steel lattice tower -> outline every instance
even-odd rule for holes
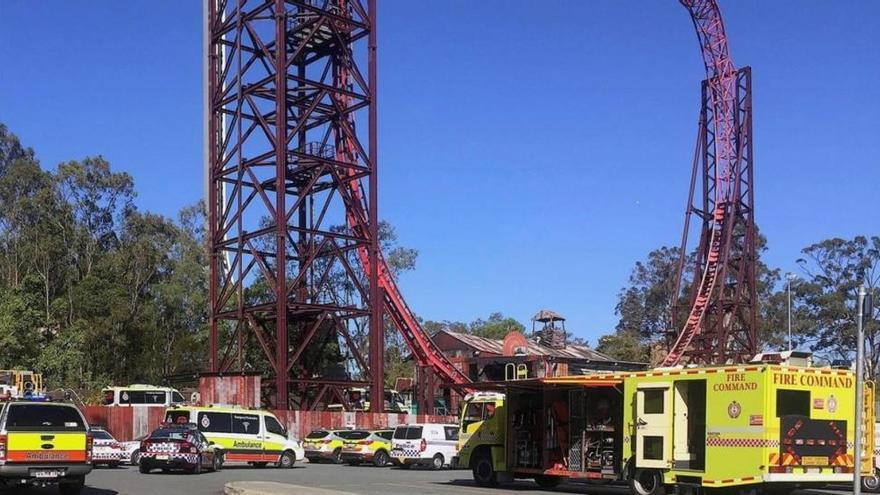
[[[343,387],[371,386],[371,411],[383,410],[383,366],[382,297],[378,281],[379,248],[377,230],[375,1],[343,0],[208,0],[206,28],[208,121],[207,159],[210,260],[210,367],[213,372],[252,370],[270,374],[276,408],[307,408],[333,400],[344,404]],[[317,367],[329,357],[339,358],[336,370]]]
[[[717,286],[708,302],[699,330],[683,353],[683,361],[700,364],[745,363],[757,353],[757,304],[756,271],[757,255],[754,210],[752,132],[751,70],[747,67],[735,72],[733,95],[733,147],[736,151],[732,158],[731,199],[718,202],[716,192],[719,171],[716,153],[716,106],[712,105],[711,88],[708,81],[703,81],[700,127],[680,253],[679,274],[674,294],[678,295],[682,289],[690,223],[692,216],[698,223],[700,238],[693,260],[694,280],[698,282],[701,274],[711,269],[710,257],[716,256]],[[680,301],[676,295],[673,304],[673,328],[678,329],[686,324],[681,319]],[[692,283],[687,300],[689,307],[693,307],[698,297],[698,283]],[[713,253],[711,243],[713,229],[718,231],[718,254]],[[723,210],[726,221],[717,226],[713,212]]]

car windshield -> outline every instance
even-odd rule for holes
[[[112,436],[107,432],[103,430],[92,430],[92,435],[94,439],[103,440],[113,440]]]
[[[78,410],[74,407],[66,405],[38,404],[10,404],[8,411],[6,423],[7,430],[52,430],[85,431],[86,429],[83,419]]]
[[[344,437],[350,440],[361,440],[367,438],[370,434],[371,433],[367,431],[363,431],[357,430],[349,433],[347,437]]]
[[[327,436],[329,433],[328,431],[320,430],[316,430],[311,432],[305,437],[308,439],[321,439]]]
[[[185,440],[188,434],[188,431],[184,429],[157,429],[150,435],[149,439],[154,440]]]

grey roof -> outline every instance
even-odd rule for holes
[[[541,345],[532,340],[527,338],[528,343],[527,354],[532,355],[550,356],[560,358],[615,362],[616,360],[593,349],[587,346],[570,344],[561,349],[555,349]],[[503,354],[503,341],[499,340],[480,337],[468,334],[443,330],[437,333],[445,333],[478,351],[501,355]]]
[[[536,314],[532,317],[532,321],[544,322],[561,321],[565,321],[564,317],[558,313],[552,310],[542,309]]]

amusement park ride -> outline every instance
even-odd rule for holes
[[[207,175],[210,249],[210,366],[213,373],[233,373],[261,361],[272,377],[271,393],[275,407],[308,409],[325,402],[344,401],[347,387],[369,387],[371,404],[383,405],[385,318],[403,335],[419,367],[420,404],[432,408],[434,386],[468,390],[469,381],[434,344],[407,305],[383,257],[378,240],[376,17],[376,0],[207,0],[206,59],[207,101]],[[740,362],[756,352],[755,237],[752,183],[750,69],[736,69],[731,58],[720,12],[714,0],[683,0],[699,37],[707,78],[703,83],[701,123],[682,242],[682,257],[686,250],[691,217],[696,217],[700,229],[686,322],[676,322],[665,367],[687,362],[710,363]],[[345,370],[318,369],[316,355],[332,351],[349,362]],[[679,290],[684,290],[686,269],[683,257],[679,267]]]

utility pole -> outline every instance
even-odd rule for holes
[[[853,495],[861,495],[861,489],[862,439],[863,431],[863,411],[864,407],[863,386],[864,364],[863,365],[864,353],[864,331],[863,326],[864,312],[864,308],[867,291],[865,285],[861,284],[858,290],[857,313],[857,338],[856,361],[856,402],[854,451],[854,470]]]
[[[791,285],[793,281],[797,278],[794,274],[790,272],[786,274],[787,286],[787,313],[788,317],[787,319],[788,341],[788,350],[789,352],[793,350],[792,337],[792,314],[791,291]]]

